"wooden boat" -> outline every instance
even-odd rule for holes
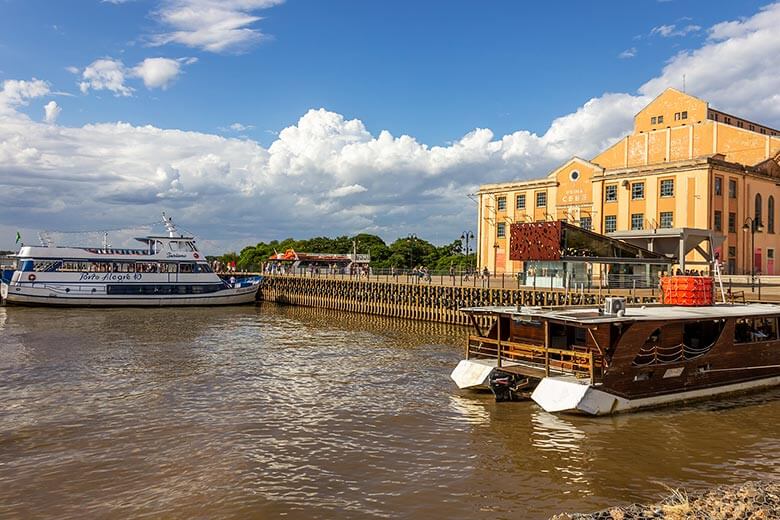
[[[621,299],[608,298],[604,308],[477,307],[461,309],[471,317],[476,333],[468,337],[466,355],[451,375],[460,388],[490,388],[498,400],[513,400],[528,395],[546,411],[602,415],[780,385],[780,339],[778,335],[779,304],[719,304],[704,306],[651,305],[626,308]],[[492,322],[486,330],[478,325],[487,319]]]

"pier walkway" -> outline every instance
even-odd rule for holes
[[[260,287],[259,298],[264,301],[386,316],[465,325],[469,324],[469,317],[457,310],[461,308],[490,305],[503,306],[527,305],[532,306],[595,305],[601,303],[606,296],[624,296],[629,303],[650,303],[656,301],[659,292],[654,289],[619,289],[593,288],[589,290],[583,287],[578,290],[531,288],[517,285],[516,280],[498,277],[489,279],[465,280],[445,275],[432,277],[427,280],[420,278],[406,280],[406,276],[393,276],[305,275],[271,275],[265,274]]]

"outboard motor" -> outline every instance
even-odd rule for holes
[[[515,401],[522,399],[521,390],[529,385],[529,379],[522,376],[494,369],[490,374],[488,378],[488,384],[495,397],[496,402]]]

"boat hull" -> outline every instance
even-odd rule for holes
[[[191,294],[183,295],[147,296],[143,295],[133,296],[129,295],[121,296],[94,296],[80,295],[72,296],[53,293],[49,290],[29,287],[20,288],[10,287],[6,299],[6,303],[24,305],[69,306],[111,307],[120,306],[147,306],[152,307],[175,306],[205,306],[234,305],[251,303],[255,301],[259,285],[254,285],[249,287],[231,288],[211,293],[196,295]]]
[[[626,398],[611,393],[596,386],[568,377],[549,377],[542,380],[531,395],[532,399],[546,411],[554,413],[574,413],[599,416],[665,406],[690,401],[704,400],[719,396],[741,393],[780,386],[780,375],[710,387],[639,398]]]

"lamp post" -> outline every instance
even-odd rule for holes
[[[751,264],[751,284],[755,284],[755,233],[763,231],[763,226],[760,220],[748,217],[745,220],[742,228],[744,232],[750,231],[751,235],[751,256],[750,260]]]
[[[414,255],[414,251],[415,241],[417,240],[417,236],[414,234],[409,234],[408,238],[410,242],[410,253],[409,251],[410,259],[410,269],[414,269],[414,261],[413,263]]]
[[[474,239],[474,234],[470,231],[464,231],[460,237],[461,241],[465,241],[465,253],[467,261],[467,269],[471,269],[469,257],[470,251],[469,241]]]

